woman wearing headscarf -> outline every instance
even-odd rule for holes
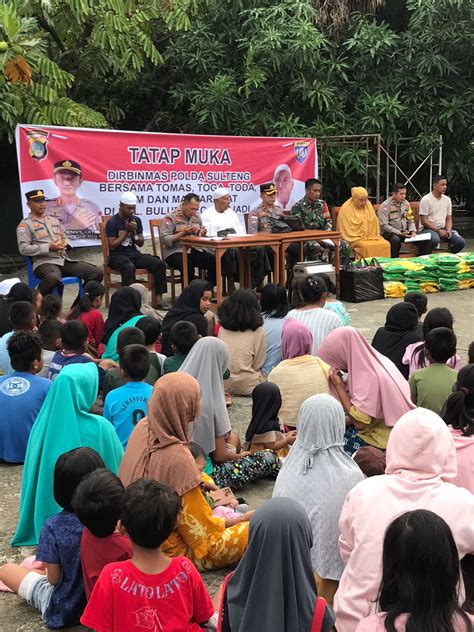
[[[387,446],[385,474],[366,479],[353,488],[346,497],[339,522],[339,549],[345,566],[334,601],[338,632],[354,632],[361,619],[375,612],[382,571],[382,554],[384,534],[393,520],[404,512],[416,509],[430,510],[443,518],[451,529],[460,559],[474,551],[474,532],[472,522],[474,511],[474,496],[468,491],[451,483],[456,475],[456,456],[454,443],[448,428],[437,414],[422,408],[418,408],[403,415],[393,429]]]
[[[277,474],[279,464],[278,458],[272,451],[262,451],[250,456],[239,452],[229,441],[232,429],[226,405],[223,376],[229,364],[229,353],[225,344],[219,339],[212,337],[199,339],[192,348],[178,372],[190,374],[198,381],[201,392],[201,407],[199,416],[190,433],[190,439],[202,447],[208,458],[206,472],[213,477],[217,485],[221,487],[229,486],[236,488],[260,478]]]
[[[341,206],[337,218],[337,228],[341,233],[342,238],[354,249],[357,258],[390,257],[390,243],[381,237],[380,226],[374,209],[368,198],[368,193],[366,189],[362,187],[353,187],[351,190],[351,197]]]
[[[386,318],[385,326],[378,329],[372,341],[372,347],[392,361],[405,378],[408,380],[409,374],[409,365],[403,364],[402,360],[408,345],[419,342],[423,339],[418,332],[418,313],[415,306],[411,303],[401,302],[391,307],[387,313]]]
[[[212,297],[213,286],[209,282],[201,280],[193,280],[183,291],[173,306],[167,313],[162,323],[162,335],[161,339],[162,353],[168,357],[173,356],[173,351],[171,346],[170,333],[174,324],[179,321],[185,321],[192,322],[196,327],[199,334],[203,337],[208,335],[208,322],[204,314],[208,311]]]
[[[13,546],[36,545],[44,522],[49,517],[61,511],[59,505],[55,502],[53,492],[53,472],[57,458],[63,453],[78,447],[88,447],[94,449],[102,458],[108,469],[117,472],[123,453],[123,449],[114,429],[107,419],[89,412],[96,399],[98,388],[98,372],[94,363],[67,365],[54,380],[32,429],[28,442],[22,479],[19,522],[12,542]]]
[[[369,445],[382,450],[386,449],[391,429],[402,415],[415,407],[411,400],[409,385],[392,361],[373,349],[358,330],[352,327],[342,327],[332,332],[320,347],[318,353],[319,357],[330,365],[330,382],[331,392],[341,403],[347,415],[347,423],[345,451],[352,454],[361,447]],[[340,372],[347,373],[347,381],[344,382]]]
[[[221,599],[217,632],[246,632],[252,630],[263,632],[308,632],[312,630],[331,631],[335,621],[334,614],[323,598],[319,598],[311,561],[311,549],[313,541],[311,525],[305,512],[299,503],[289,498],[272,498],[256,510],[250,521],[248,548],[234,572],[227,576],[221,589]]]
[[[157,310],[151,306],[148,302],[148,295],[146,287],[141,283],[134,283],[129,286],[138,291],[141,297],[141,306],[140,310],[143,315],[149,317],[153,318],[160,321],[162,320]]]
[[[33,290],[25,283],[20,282],[14,284],[7,295],[0,300],[0,337],[12,330],[9,318],[10,310],[13,303],[20,301],[26,301],[32,304],[33,298]]]
[[[474,494],[474,475],[473,471],[474,459],[474,364],[469,364],[459,370],[453,392],[446,401],[440,415],[448,425],[455,444],[458,468],[457,475],[453,482],[457,485],[466,488]]]
[[[252,393],[252,417],[246,432],[245,439],[244,449],[253,453],[261,450],[268,449],[272,450],[277,453],[280,457],[286,457],[290,447],[295,441],[295,432],[282,433],[278,415],[282,402],[280,390],[276,384],[269,382],[265,382],[256,386]]]
[[[118,356],[116,348],[117,339],[118,335],[122,329],[135,326],[138,321],[145,316],[140,312],[141,304],[141,297],[138,291],[130,286],[126,286],[118,289],[112,296],[107,320],[105,321],[104,334],[102,341],[105,345],[105,350],[102,355],[102,359],[111,359],[118,363]]]
[[[185,373],[176,373],[164,375],[156,383],[148,407],[148,415],[137,424],[130,437],[120,469],[119,475],[125,487],[140,478],[151,478],[170,485],[181,498],[182,506],[176,527],[162,547],[162,552],[172,557],[186,555],[201,571],[221,568],[240,559],[247,545],[248,523],[242,516],[232,518],[233,526],[225,527],[226,519],[214,516],[201,491],[201,474],[188,447],[189,424],[200,424],[200,388],[196,379]]]
[[[289,317],[285,322],[282,332],[282,340],[281,344],[283,360],[273,369],[268,377],[268,381],[278,385],[281,394],[282,402],[279,414],[280,423],[285,427],[293,428],[297,426],[298,413],[303,402],[311,396],[320,393],[330,394],[328,380],[329,366],[319,358],[311,355],[313,343],[312,333],[307,326]]]
[[[320,394],[308,398],[301,407],[299,415],[298,433],[294,445],[283,465],[276,482],[273,493],[273,497],[286,497],[295,499],[303,506],[310,521],[313,535],[313,543],[311,554],[313,569],[318,574],[318,593],[331,604],[344,568],[338,547],[338,522],[346,494],[365,477],[359,468],[344,450],[345,415],[341,404],[330,395]]]

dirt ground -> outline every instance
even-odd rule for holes
[[[13,548],[9,544],[17,524],[22,466],[12,466],[0,462],[0,564],[10,561],[19,561],[34,552],[34,547]],[[467,358],[467,349],[474,336],[474,290],[462,291],[429,295],[429,308],[447,306],[455,316],[455,330],[458,337],[458,351],[465,362]],[[27,606],[23,600],[12,594],[0,593],[0,629],[4,632],[34,631],[47,629],[42,623],[38,612]],[[370,342],[378,327],[384,324],[386,311],[396,300],[384,300],[356,305],[350,304],[346,305],[353,325],[359,328]],[[230,412],[231,421],[234,428],[242,437],[249,421],[251,412],[251,401],[247,398],[235,397]],[[251,507],[255,508],[271,496],[273,483],[269,481],[261,481],[240,491]],[[215,590],[228,570],[204,573],[204,580],[211,593]],[[71,629],[76,630],[87,630],[83,627],[79,626]],[[64,303],[69,306],[67,294]]]

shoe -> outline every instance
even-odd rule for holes
[[[155,308],[156,310],[161,311],[168,311],[170,308],[170,306],[169,306],[164,303],[160,303],[155,306]]]

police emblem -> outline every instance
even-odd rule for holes
[[[18,396],[23,394],[27,392],[30,388],[30,382],[23,377],[13,376],[4,381],[1,386],[2,393],[8,396]]]
[[[308,147],[309,143],[304,141],[294,142],[294,151],[296,160],[300,165],[305,161],[308,155]]]
[[[29,154],[32,158],[36,160],[40,160],[44,159],[47,155],[47,142],[48,132],[41,130],[30,130],[26,132],[30,146],[29,149]]]

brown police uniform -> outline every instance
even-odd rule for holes
[[[200,214],[198,213],[190,218],[186,217],[180,208],[178,208],[163,219],[160,226],[160,233],[163,243],[163,256],[167,264],[174,269],[178,269],[182,272],[183,268],[182,255],[182,246],[181,241],[172,243],[171,239],[173,235],[189,227],[194,227],[200,230],[202,227],[202,222]],[[214,254],[201,250],[191,248],[188,254],[188,277],[190,281],[197,277],[195,275],[195,267],[207,271],[207,278],[214,286],[216,281],[215,262]]]
[[[58,285],[63,276],[78,276],[85,282],[89,280],[102,281],[103,273],[96,267],[88,263],[70,260],[67,256],[65,251],[58,252],[49,250],[49,245],[60,239],[67,239],[58,220],[54,218],[42,217],[34,217],[30,214],[27,218],[23,219],[17,227],[17,241],[20,254],[26,257],[31,257],[35,274],[40,279],[39,290],[43,295],[47,295]],[[44,194],[42,190],[27,192],[27,199],[37,201],[44,200]]]

